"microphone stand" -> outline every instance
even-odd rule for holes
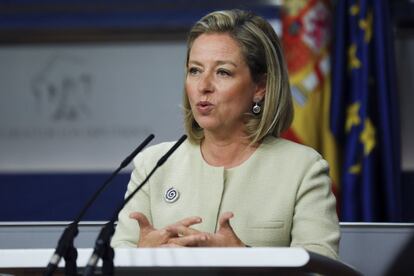
[[[45,272],[44,275],[52,275],[56,269],[62,256],[64,257],[65,263],[65,275],[77,275],[77,267],[76,263],[77,257],[77,251],[74,245],[74,239],[78,234],[78,223],[73,222],[67,226],[59,240],[57,247],[54,254],[50,260]]]
[[[149,179],[158,168],[165,163],[165,162],[174,151],[184,142],[187,137],[186,135],[183,135],[171,148],[166,154],[159,159],[156,165],[143,181],[124,201],[116,210],[111,219],[101,230],[96,240],[94,250],[88,262],[83,275],[86,276],[94,275],[95,268],[100,258],[102,258],[103,263],[102,270],[102,275],[114,275],[114,266],[113,262],[114,256],[114,251],[110,244],[111,238],[115,231],[114,224],[118,216],[118,214],[124,207],[141,188],[147,183]]]
[[[73,222],[69,224],[62,234],[58,242],[56,249],[49,262],[44,273],[45,276],[50,276],[55,272],[62,257],[64,257],[65,263],[65,275],[77,275],[77,267],[76,263],[77,257],[77,251],[74,245],[74,240],[78,233],[78,225],[80,221],[86,212],[94,202],[98,196],[107,186],[119,172],[121,170],[128,165],[139,152],[155,137],[151,134],[131,153],[111,175],[104,183],[94,194],[83,208],[79,214]]]

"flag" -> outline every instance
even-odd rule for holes
[[[331,128],[343,152],[343,164],[341,168],[341,221],[397,221],[401,220],[400,195],[400,136],[398,113],[394,55],[392,45],[393,41],[389,16],[389,9],[385,0],[343,0],[337,2],[335,14],[335,40],[333,54],[333,69],[331,119]]]
[[[334,137],[330,130],[330,124],[329,120],[330,110],[331,84],[330,80],[331,76],[330,61],[332,16],[332,8],[329,1],[315,0],[306,1],[300,0],[289,0],[284,2],[281,19],[282,25],[282,34],[281,38],[288,69],[295,114],[291,128],[281,136],[286,138],[312,147],[322,154],[330,166],[330,175],[333,180],[333,191],[337,196],[339,191],[339,166],[338,155]]]

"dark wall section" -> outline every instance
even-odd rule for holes
[[[71,221],[77,216],[81,209],[92,196],[95,191],[101,186],[109,175],[109,173],[49,174],[4,174],[0,175],[0,221]],[[114,180],[104,191],[82,220],[109,220],[112,216],[115,210],[122,202],[126,188],[130,175],[128,173],[118,175]]]
[[[270,19],[279,17],[279,6],[271,1],[263,0],[252,1],[248,0],[164,0],[140,1],[132,0],[92,0],[88,1],[70,0],[55,1],[51,0],[0,0],[0,43],[57,42],[102,41],[114,41],[156,39],[180,38],[185,39],[185,34],[194,23],[202,16],[212,11],[222,9],[232,9],[236,8],[249,10]]]
[[[414,192],[414,171],[407,171],[402,173],[402,200],[403,214],[403,218],[404,222],[414,222],[414,202],[413,198]]]

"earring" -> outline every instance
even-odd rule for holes
[[[260,114],[261,110],[261,108],[259,104],[257,103],[259,102],[255,102],[255,103],[252,109],[252,112],[256,115]]]

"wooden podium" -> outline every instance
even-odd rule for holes
[[[172,248],[140,249],[116,249],[114,263],[116,268],[115,275],[136,275],[141,272],[145,275],[263,275],[301,275],[309,273],[316,273],[328,275],[361,275],[358,271],[343,263],[305,250],[301,248]],[[20,275],[41,275],[54,251],[53,249],[1,249],[0,254],[0,274],[5,273]],[[92,249],[78,249],[78,271],[81,272],[92,252]],[[57,275],[63,275],[63,270],[59,270]],[[59,266],[64,267],[63,259]]]

